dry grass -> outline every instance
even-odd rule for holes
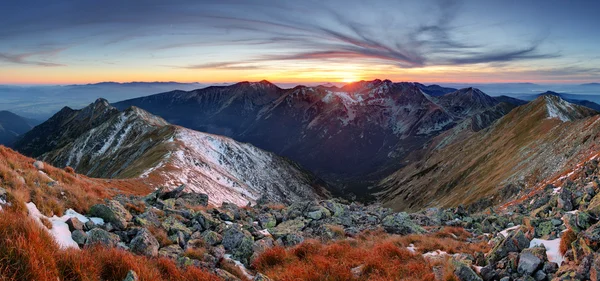
[[[283,204],[279,203],[270,203],[265,205],[265,207],[272,210],[282,210],[286,208],[287,207]]]
[[[162,248],[174,244],[174,242],[169,239],[167,233],[163,228],[152,226],[151,225],[148,229],[157,240]]]
[[[559,250],[562,255],[564,255],[571,247],[571,243],[577,239],[577,235],[570,229],[566,230],[561,236],[561,238],[559,246]]]
[[[220,278],[193,267],[182,269],[177,267],[172,261],[164,259],[151,259],[113,248],[94,247],[81,250],[61,250],[50,235],[33,221],[22,214],[6,210],[0,217],[0,270],[0,280],[5,281],[30,280],[62,280],[67,281],[90,280],[123,280],[130,269],[139,274],[140,280],[148,281],[171,280],[203,280],[216,281]]]
[[[141,202],[137,202],[136,204],[130,203],[126,203],[124,207],[130,212],[135,215],[138,215],[144,213],[146,209],[146,207],[145,203]]]
[[[48,229],[52,229],[53,227],[53,226],[49,219],[45,218],[46,217],[41,217],[40,220],[43,225]]]
[[[448,259],[443,257],[431,260],[423,258],[422,254],[430,251],[441,250],[450,254],[457,253],[465,253],[486,252],[490,250],[486,242],[470,243],[465,240],[473,236],[462,228],[446,227],[435,233],[423,235],[412,235],[404,236],[390,235],[381,230],[364,232],[355,239],[348,239],[324,244],[315,240],[309,240],[293,248],[287,249],[280,247],[271,248],[259,256],[251,266],[274,280],[357,280],[434,280],[433,271],[433,266],[439,266],[443,272],[443,280],[457,280],[453,273],[453,268]],[[362,266],[360,276],[353,276],[351,269]],[[413,253],[406,248],[413,243],[417,251]]]
[[[90,206],[119,193],[137,195],[143,195],[149,192],[149,187],[135,180],[126,180],[114,181],[99,179],[95,179],[72,173],[67,169],[59,169],[45,163],[43,172],[38,171],[33,165],[35,160],[24,156],[4,146],[0,146],[0,185],[25,202],[34,202],[40,211],[47,216],[57,215],[61,216],[68,207],[82,213],[86,212]]]
[[[229,261],[222,259],[219,264],[219,267],[224,270],[230,273],[236,277],[243,281],[250,281],[252,280],[248,279],[241,269],[237,266],[231,261]]]
[[[206,253],[206,249],[202,248],[187,248],[183,255],[191,259],[202,260],[204,259],[204,254]]]

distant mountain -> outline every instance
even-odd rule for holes
[[[536,95],[536,97],[542,96],[549,95],[557,96],[564,100],[569,102],[575,104],[588,107],[597,111],[600,111],[600,104],[591,101],[580,99],[574,95],[562,94],[551,91],[549,91]]]
[[[247,142],[296,161],[322,178],[339,185],[364,191],[370,181],[379,179],[404,165],[403,159],[412,151],[421,149],[434,137],[466,119],[485,111],[493,110],[498,103],[478,91],[479,97],[462,97],[467,91],[444,97],[433,97],[422,90],[423,85],[416,83],[394,83],[388,80],[375,80],[352,83],[339,88],[322,86],[311,87],[300,86],[290,89],[282,89],[267,81],[238,83],[230,86],[215,86],[188,92],[175,91],[114,103],[115,108],[124,109],[134,105],[164,118],[169,122],[200,131],[224,135],[242,142]],[[501,116],[506,112],[498,110],[498,114],[487,114],[492,120]],[[461,105],[467,109],[459,114],[452,113]],[[469,101],[482,103],[468,105]],[[483,127],[490,122],[481,122]]]
[[[419,83],[415,83],[423,92],[431,96],[441,96],[455,91],[458,90],[454,88],[444,87],[437,85],[429,85],[427,86]]]
[[[493,97],[498,101],[503,102],[517,106],[523,105],[529,102],[527,101],[516,98],[502,95],[502,96]]]
[[[0,100],[0,110],[9,110],[19,115],[40,120],[46,120],[65,106],[76,108],[82,108],[99,98],[104,98],[111,101],[116,101],[138,97],[175,90],[191,90],[209,86],[206,84],[166,82],[136,82],[128,83],[102,82],[102,83],[79,85],[53,86],[0,86],[0,96],[4,98]]]
[[[40,122],[32,119],[28,119],[20,116],[8,111],[0,111],[0,144],[5,145],[12,145],[19,137],[30,130]]]
[[[473,132],[448,144],[440,145],[449,135],[443,134],[434,139],[426,154],[416,161],[404,167],[381,181],[375,189],[380,200],[387,206],[397,209],[419,209],[429,207],[443,207],[475,203],[483,199],[501,203],[516,192],[524,192],[541,181],[550,178],[575,163],[579,163],[587,158],[591,152],[596,152],[594,136],[600,133],[600,126],[590,126],[600,119],[597,111],[568,102],[555,95],[543,95],[533,101],[514,109],[487,128],[478,132]]]
[[[93,177],[110,178],[142,178],[148,184],[154,187],[164,186],[171,187],[185,184],[188,190],[208,194],[212,203],[229,202],[244,205],[263,197],[279,202],[289,202],[324,198],[329,197],[326,184],[293,162],[250,145],[236,142],[228,138],[199,132],[172,125],[161,118],[135,107],[120,111],[108,104],[106,100],[100,99],[92,104],[80,110],[65,108],[47,121],[25,135],[15,148],[25,154],[33,155],[58,167],[72,166],[77,172]]]

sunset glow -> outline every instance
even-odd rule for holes
[[[46,2],[28,5],[6,2],[0,12],[0,84],[76,84],[109,81],[168,81],[213,83],[266,80],[283,83],[347,82],[379,78],[403,81],[474,83],[530,82],[539,83],[576,83],[597,82],[600,75],[600,57],[597,53],[600,37],[595,12],[600,4],[592,1],[585,5],[571,5],[565,2],[534,1],[507,3],[503,1],[430,1],[415,2],[379,1],[375,4],[358,1],[260,1],[223,3],[219,1],[195,1],[180,5],[110,1],[99,3],[75,1]],[[541,13],[545,16],[530,16]]]

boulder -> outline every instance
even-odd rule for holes
[[[185,188],[185,185],[180,185],[180,186],[170,191],[165,192],[158,195],[158,198],[163,200],[172,199],[176,199],[180,197],[183,193]]]
[[[127,226],[127,222],[132,220],[133,217],[118,201],[112,200],[105,204],[98,204],[91,207],[89,212],[90,216],[97,217],[101,218],[110,223],[118,229],[125,230]]]
[[[419,226],[412,221],[407,213],[403,212],[399,212],[401,213],[392,214],[385,217],[382,222],[382,225],[386,231],[390,233],[404,235],[425,233],[424,229]]]
[[[84,228],[84,223],[83,223],[76,217],[72,217],[67,220],[66,223],[68,226],[70,231],[72,232],[76,230],[83,230]]]
[[[142,227],[138,232],[136,236],[132,240],[129,247],[133,253],[150,257],[155,257],[158,255],[158,251],[160,246],[156,238],[146,229]]]
[[[184,224],[175,217],[170,215],[167,219],[162,222],[162,227],[168,231],[169,235],[172,235],[179,233],[177,232],[182,232],[186,237],[190,237],[192,233],[192,231]]]
[[[483,281],[483,279],[476,274],[469,266],[461,262],[454,262],[455,270],[454,268],[454,273],[458,279],[458,280],[463,281]]]
[[[524,234],[521,230],[516,230],[518,231],[514,231],[494,247],[490,252],[487,257],[488,263],[495,263],[507,256],[511,252],[520,252],[524,249],[529,248],[530,241]]]
[[[207,245],[214,246],[219,244],[222,242],[223,238],[221,235],[216,232],[208,230],[204,232],[203,232],[201,236],[201,237]]]
[[[270,230],[270,232],[276,240],[277,239],[282,238],[290,234],[294,234],[300,232],[306,226],[306,222],[304,219],[298,218],[297,219],[289,220],[282,223]]]
[[[158,256],[161,257],[169,258],[175,260],[179,258],[184,252],[182,248],[178,245],[174,244],[175,245],[170,245],[166,247],[161,248],[158,253]]]
[[[71,234],[72,239],[81,247],[81,246],[85,245],[88,238],[88,234],[82,230],[73,230]]]
[[[242,229],[238,226],[231,226],[224,232],[222,244],[227,251],[231,253],[233,258],[247,264],[253,252],[254,239],[252,235],[247,231]]]
[[[557,201],[557,207],[565,211],[572,211],[573,209],[573,205],[572,198],[573,196],[570,190],[566,188],[562,188],[559,194]]]
[[[87,233],[88,237],[84,245],[93,245],[98,244],[110,247],[116,247],[120,240],[119,236],[115,234],[111,233],[99,228],[94,228]]]
[[[542,263],[542,260],[531,252],[527,251],[528,252],[524,251],[525,252],[522,252],[519,259],[518,268],[518,273],[524,275],[531,275],[535,272],[536,272]]]

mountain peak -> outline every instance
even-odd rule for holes
[[[94,101],[93,105],[96,106],[101,106],[106,107],[110,106],[109,102],[107,102],[109,101],[103,98],[99,98],[95,101]]]
[[[545,105],[548,119],[558,119],[563,122],[572,121],[580,119],[594,115],[598,113],[596,111],[586,107],[577,105],[564,100],[559,95],[553,94],[543,94],[538,97],[534,102],[543,105]]]

